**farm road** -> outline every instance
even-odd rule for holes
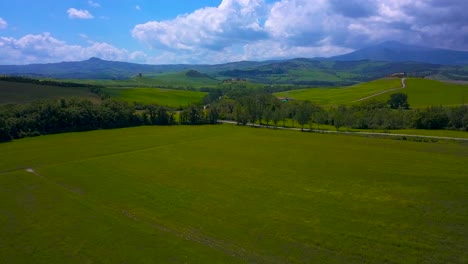
[[[359,102],[376,96],[393,91],[400,90],[406,88],[406,82],[405,84],[406,79],[404,78],[401,79],[401,84],[402,86],[400,88],[396,88],[379,92],[375,94],[359,99],[352,102],[351,103]]]
[[[458,138],[452,137],[432,136],[421,135],[409,134],[394,134],[388,133],[366,132],[362,132],[340,131],[327,130],[309,129],[304,129],[303,132],[312,132],[330,134],[358,135],[370,136],[391,137],[401,137],[418,138],[422,138],[442,140],[451,140],[464,142],[468,142],[468,138]],[[263,128],[275,128],[272,126],[260,125],[256,124],[248,123],[247,125],[249,126]],[[221,120],[216,121],[219,123],[232,124],[237,125],[237,121]],[[276,129],[285,130],[301,131],[301,128],[294,128],[276,127]]]

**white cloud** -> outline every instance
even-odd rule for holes
[[[263,0],[223,0],[219,6],[199,9],[189,14],[181,15],[171,20],[153,21],[137,25],[133,29],[132,36],[158,53],[157,58],[165,61],[184,62],[190,60],[198,62],[212,62],[227,61],[234,58],[247,59],[260,59],[297,57],[332,56],[388,40],[395,40],[412,44],[438,46],[468,50],[468,18],[464,11],[468,8],[468,4],[459,0],[337,0],[279,0],[270,4]]]
[[[70,8],[67,10],[68,16],[71,19],[90,19],[94,18],[92,14],[87,10],[79,10],[74,8]]]
[[[36,35],[27,35],[17,39],[10,37],[0,37],[0,61],[4,64],[18,64],[41,63],[64,61],[71,61],[84,60],[93,57],[98,57],[106,60],[129,61],[139,61],[147,55],[142,52],[130,54],[127,50],[118,48],[108,43],[96,42],[90,42],[88,46],[72,45],[66,43],[53,37],[49,32]]]
[[[0,29],[4,29],[7,28],[8,24],[4,19],[0,17]]]
[[[141,10],[141,7],[138,5],[136,5],[135,9],[139,11]]]
[[[166,21],[151,21],[144,24],[140,24],[135,26],[132,32],[133,37],[153,48],[157,48],[171,50],[195,50],[201,48],[211,50],[221,50],[237,43],[247,42],[258,39],[266,38],[266,34],[260,24],[259,20],[265,6],[264,0],[224,0],[219,7],[208,7],[194,11],[193,13],[186,15],[182,15],[172,20]]]
[[[98,8],[102,6],[97,2],[95,2],[91,0],[88,1],[89,6],[96,8]]]

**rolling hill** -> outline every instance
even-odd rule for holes
[[[444,65],[468,65],[468,51],[461,51],[441,49],[430,48],[403,44],[395,41],[391,41],[362,49],[346,54],[329,58],[330,60],[339,61],[351,61],[366,60],[379,61],[402,62],[406,62],[410,61]]]
[[[113,97],[122,100],[132,103],[134,102],[146,104],[154,104],[172,107],[186,106],[192,103],[200,103],[206,93],[196,91],[176,90],[153,88],[144,88],[122,89],[109,88],[104,90]]]
[[[334,106],[342,104],[349,104],[358,103],[359,99],[386,101],[389,99],[391,94],[400,92],[408,94],[408,101],[411,107],[416,108],[424,107],[434,105],[455,106],[463,104],[463,97],[468,95],[468,84],[455,84],[428,79],[414,78],[406,79],[406,88],[402,89],[397,89],[401,87],[400,80],[395,78],[387,78],[370,82],[347,87],[331,88],[314,88],[295,90],[274,94],[278,97],[286,97],[299,100],[308,100],[324,106]]]
[[[164,65],[151,65],[101,60],[97,58],[76,62],[65,62],[45,64],[17,65],[0,65],[0,74],[13,75],[23,75],[44,78],[104,80],[131,80],[138,76],[145,78],[172,82],[176,80],[184,82],[182,74],[192,71],[198,72],[212,81],[235,78],[246,79],[253,82],[269,84],[283,84],[313,86],[344,86],[382,78],[396,72],[405,72],[411,76],[434,76],[439,79],[462,80],[468,80],[468,68],[464,66],[458,66],[454,64],[465,64],[468,60],[468,52],[421,48],[397,43],[384,43],[384,44],[353,52],[349,54],[326,59],[315,59],[301,58],[282,60],[257,62],[251,61],[244,61],[212,65],[192,65],[186,64]],[[189,85],[195,85],[198,81],[190,80]]]
[[[0,80],[0,104],[19,103],[24,103],[42,99],[66,98],[77,97],[86,98],[92,100],[99,100],[99,97],[91,92],[90,89],[82,87],[64,87],[49,85],[40,85],[36,84],[6,81]]]

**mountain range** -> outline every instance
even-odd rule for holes
[[[397,72],[406,72],[412,75],[419,76],[437,75],[442,78],[467,80],[468,76],[468,69],[462,65],[468,65],[468,52],[429,48],[407,45],[396,42],[385,42],[380,44],[352,52],[348,54],[327,58],[299,58],[295,59],[257,62],[253,61],[244,61],[213,65],[185,64],[159,65],[153,65],[103,60],[98,58],[91,58],[84,61],[21,65],[0,65],[0,74],[11,75],[17,75],[44,78],[77,79],[127,79],[137,76],[153,77],[171,73],[193,70],[209,75],[220,80],[228,78],[241,78],[264,83],[282,83],[312,85],[350,84],[382,77]]]

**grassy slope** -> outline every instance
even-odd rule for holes
[[[69,80],[74,82],[87,84],[100,85],[108,87],[191,87],[195,88],[206,87],[214,87],[222,82],[215,79],[206,77],[195,77],[187,76],[185,70],[184,72],[172,73],[166,73],[158,75],[150,76],[137,77],[131,78],[127,80],[83,80],[77,79]]]
[[[64,134],[25,139],[0,145],[0,194],[0,259],[8,262],[26,260],[38,263],[63,261],[79,263],[91,261],[107,262],[214,263],[244,262],[293,263],[406,263],[411,262],[434,263],[465,263],[468,259],[466,248],[468,243],[467,214],[468,195],[466,191],[468,152],[466,145],[451,143],[421,143],[356,137],[267,130],[221,125],[192,127],[149,127]],[[21,170],[7,172],[22,167],[34,167],[44,178]]]
[[[136,102],[148,104],[154,103],[155,104],[170,106],[177,106],[186,105],[192,103],[199,103],[206,94],[207,93],[202,92],[179,90],[174,90],[154,88],[135,88],[133,89],[106,89],[107,92],[113,96],[124,100],[130,102]]]
[[[301,100],[309,100],[317,103],[321,105],[336,105],[350,103],[361,98],[363,98],[382,91],[401,87],[401,83],[400,79],[392,78],[385,79],[382,79],[370,82],[347,87],[331,88],[318,88],[295,90],[284,92],[274,94],[279,97],[286,97]]]
[[[458,106],[462,104],[463,97],[463,93],[465,93],[465,103],[468,102],[468,85],[456,84],[427,79],[408,79],[406,82],[408,88],[395,92],[405,92],[408,96],[408,101],[411,107],[417,108],[435,105]],[[392,92],[377,96],[374,98],[383,101],[389,99]]]
[[[38,85],[26,83],[10,82],[4,81],[0,81],[0,104],[11,103],[20,103],[29,102],[40,99],[58,98],[71,97],[83,97],[94,100],[98,100],[98,97],[92,93],[86,88],[63,87],[42,85]]]

